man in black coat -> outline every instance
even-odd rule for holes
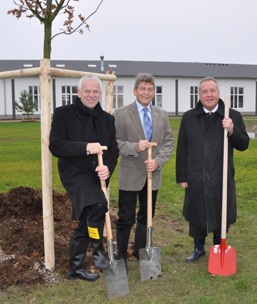
[[[183,214],[189,223],[189,235],[194,238],[194,249],[193,254],[186,259],[187,262],[194,262],[205,254],[204,246],[205,242],[205,238],[209,232],[213,232],[213,245],[220,244],[221,238],[222,191],[223,151],[224,127],[228,132],[228,181],[227,214],[227,230],[231,224],[236,223],[236,193],[234,176],[235,172],[233,160],[233,152],[234,148],[240,151],[247,150],[249,143],[249,138],[241,114],[234,109],[230,109],[229,114],[229,118],[224,118],[224,104],[220,97],[219,87],[217,81],[211,77],[207,77],[201,80],[199,87],[199,101],[194,109],[189,110],[183,115],[179,132],[176,160],[176,180],[185,190],[185,197],[184,201]]]
[[[116,137],[114,117],[108,113],[102,110],[99,102],[102,91],[101,81],[96,77],[92,75],[86,75],[80,79],[78,86],[78,97],[75,103],[67,106],[63,106],[55,109],[51,128],[49,149],[54,156],[58,157],[58,168],[61,181],[69,196],[72,202],[73,210],[73,219],[78,220],[78,226],[71,235],[70,240],[70,257],[68,279],[79,279],[93,281],[99,278],[99,274],[86,272],[83,266],[87,248],[90,240],[92,251],[92,256],[96,267],[102,270],[109,266],[109,261],[105,255],[103,245],[103,230],[105,218],[105,214],[107,211],[107,202],[103,191],[101,190],[100,179],[106,180],[107,186],[110,178],[116,166],[119,153]],[[102,152],[101,146],[107,146],[108,150],[103,152],[103,158],[104,166],[99,167],[97,161],[97,154]]]

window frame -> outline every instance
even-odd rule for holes
[[[62,85],[61,88],[61,95],[62,105],[67,105],[74,104],[77,98],[77,86],[71,85]]]
[[[32,99],[35,105],[35,111],[38,112],[39,112],[41,108],[40,91],[40,86],[36,86],[33,85],[29,86],[28,87],[28,93],[31,97],[32,95]]]
[[[163,100],[163,86],[155,86],[155,94],[153,99],[152,104],[158,108],[162,108]]]
[[[124,106],[124,85],[114,85],[113,92],[113,111],[119,108]]]
[[[230,88],[230,107],[236,109],[240,109],[241,111],[244,107],[244,87],[238,86],[233,86],[231,87]]]
[[[199,87],[197,86],[190,86],[190,107],[191,109],[196,107],[197,104],[199,99]]]

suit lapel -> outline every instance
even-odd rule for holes
[[[156,141],[155,138],[159,138],[158,133],[159,132],[155,130],[159,130],[159,128],[157,127],[159,123],[158,119],[159,115],[159,114],[156,108],[151,105],[152,122],[153,127],[152,140],[154,142]]]
[[[141,122],[137,107],[136,102],[135,102],[131,104],[130,111],[129,111],[131,119],[137,131],[140,135],[140,138],[145,139],[145,136],[142,124],[141,123]]]
[[[140,138],[145,139],[145,135],[144,133],[143,126],[142,126],[138,111],[136,104],[136,102],[135,102],[133,103],[132,103],[129,109],[129,113],[131,120],[135,127],[135,128],[140,135]],[[153,128],[152,141],[155,141],[156,138],[159,138],[158,129],[159,119],[159,113],[156,107],[154,107],[151,105],[150,104],[151,110],[152,120]]]

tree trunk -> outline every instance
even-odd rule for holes
[[[52,28],[52,22],[48,22],[48,21],[44,23],[44,51],[43,58],[46,59],[50,59],[51,57],[51,46]]]

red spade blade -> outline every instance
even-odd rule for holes
[[[213,275],[223,276],[227,276],[234,275],[236,272],[236,252],[234,248],[226,245],[226,240],[222,239],[220,245],[215,245],[211,247],[209,255],[208,272]]]

